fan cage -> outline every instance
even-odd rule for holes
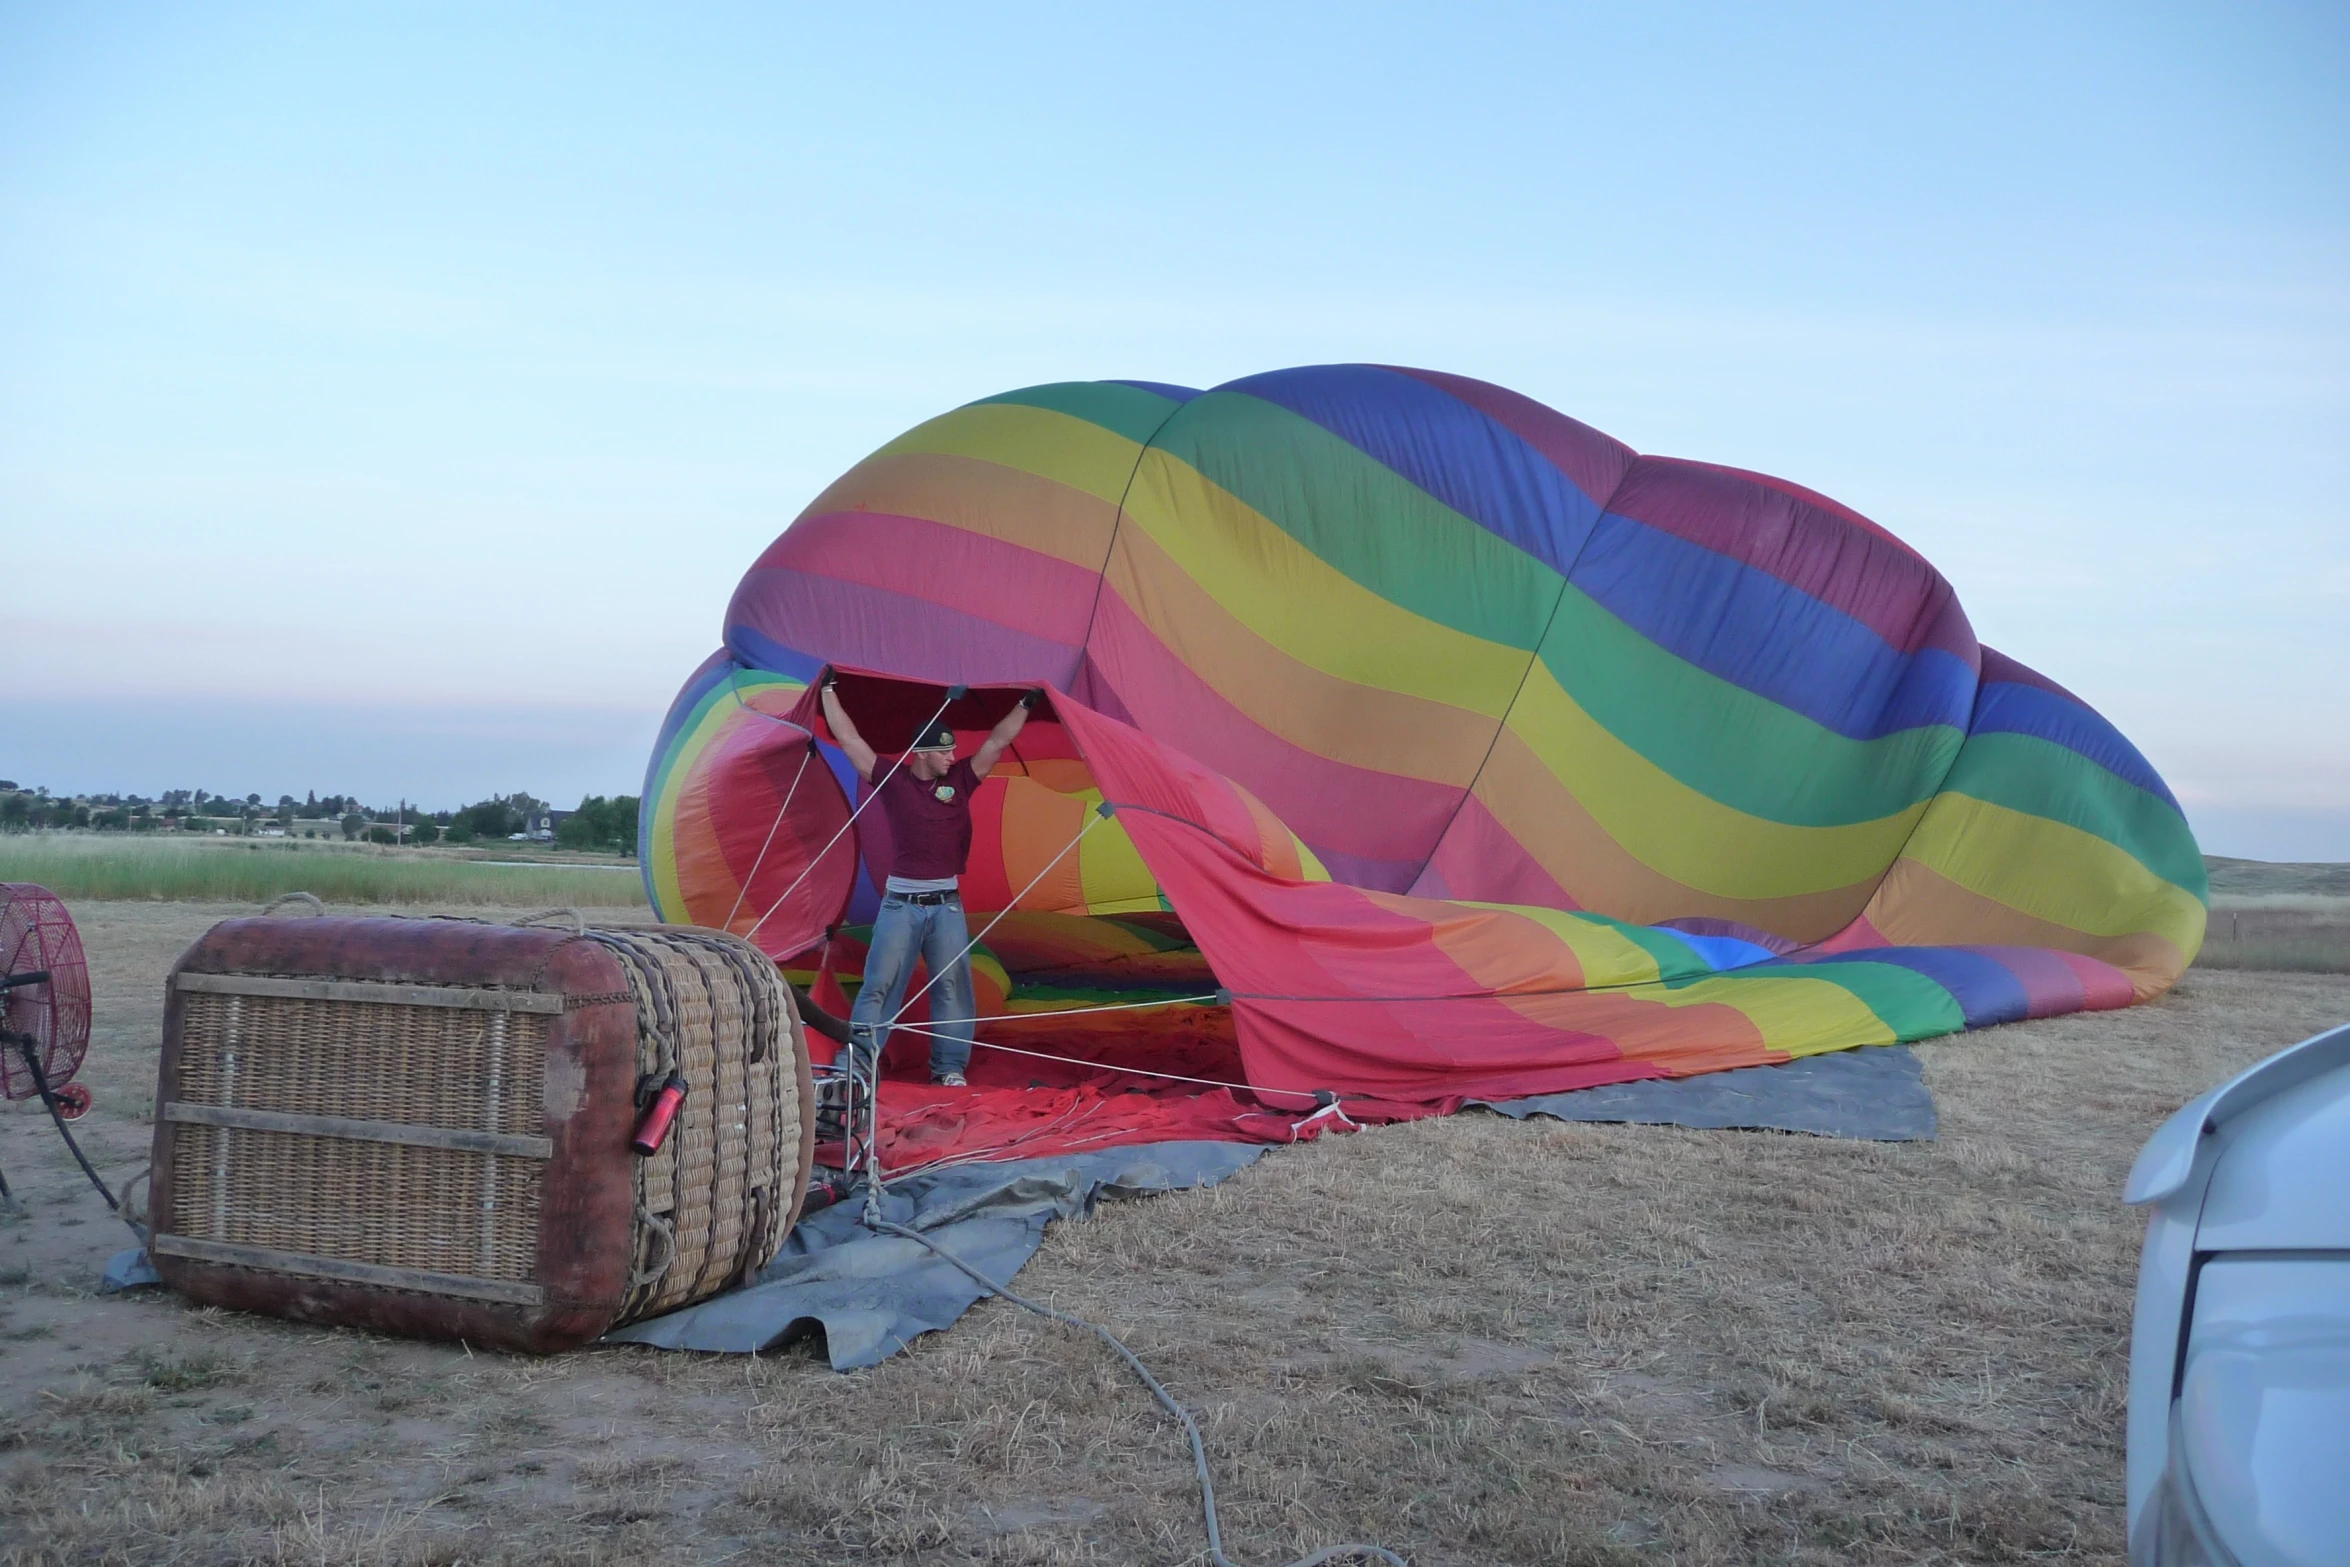
[[[10,975],[46,971],[51,977],[45,983],[12,987],[0,993],[0,1025],[12,1038],[0,1057],[0,1094],[11,1101],[36,1097],[39,1088],[16,1038],[32,1038],[43,1075],[53,1091],[64,1087],[79,1070],[87,1049],[92,1015],[87,965],[79,935],[63,902],[44,886],[22,883],[0,883],[0,972]]]

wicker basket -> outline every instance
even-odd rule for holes
[[[154,1147],[151,1257],[167,1281],[199,1301],[311,1320],[542,1352],[575,1346],[613,1326],[702,1299],[752,1275],[776,1254],[797,1215],[813,1156],[813,1107],[806,1051],[790,992],[772,962],[739,938],[689,927],[551,930],[437,920],[259,919],[224,921],[188,950],[169,981]],[[648,1096],[674,1072],[687,1093],[666,1141],[650,1157],[632,1153],[629,1140]]]

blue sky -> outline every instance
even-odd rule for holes
[[[963,400],[1034,381],[1117,375],[1204,385],[1283,364],[1360,359],[1428,365],[1510,384],[1643,449],[1768,470],[1838,496],[1910,539],[1953,579],[1983,639],[2048,672],[2111,715],[2170,778],[2214,853],[2350,860],[2350,12],[2326,6],[807,8],[98,8],[0,4],[0,525],[9,576],[0,633],[0,775],[65,789],[353,792],[446,805],[493,790],[635,792],[660,709],[716,637],[727,592],[752,557],[828,479],[901,429]]]

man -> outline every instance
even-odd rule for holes
[[[1045,694],[1041,689],[1027,692],[967,761],[955,760],[955,734],[942,723],[930,727],[896,765],[875,776],[879,758],[848,718],[828,675],[821,689],[821,704],[833,736],[862,779],[876,786],[877,802],[889,824],[892,857],[850,1024],[851,1049],[870,1065],[886,1043],[887,1024],[903,1003],[918,955],[935,980],[930,989],[932,1082],[944,1086],[965,1087],[976,1012],[968,952],[970,936],[958,889],[972,840],[971,798]]]

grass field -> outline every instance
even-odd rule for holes
[[[640,875],[633,866],[609,864],[500,865],[448,852],[289,840],[133,837],[120,834],[41,834],[0,835],[0,881],[39,882],[66,899],[258,902],[292,891],[308,891],[331,903],[440,904],[521,906],[644,904]]]
[[[2212,891],[2211,910],[2205,943],[2195,962],[2199,968],[2350,974],[2350,865],[2269,863],[2208,857]]]
[[[1119,1330],[1202,1416],[1234,1557],[1265,1564],[1338,1539],[1383,1539],[1419,1567],[1507,1564],[2121,1563],[2125,1350],[2142,1217],[2117,1197],[2139,1143],[2178,1104],[2276,1048],[2350,1016],[2350,978],[2202,971],[2150,1006],[2009,1026],[1918,1047],[1943,1117],[1937,1142],[1880,1146],[1795,1136],[1450,1117],[1279,1151],[1220,1188],[1127,1203],[1053,1230],[1019,1287]],[[607,1349],[536,1361],[196,1309],[165,1293],[97,1297],[96,1269],[123,1238],[29,1106],[0,1107],[0,1155],[32,1213],[0,1225],[0,1563],[303,1562],[349,1567],[746,1562],[1188,1563],[1201,1560],[1195,1497],[1179,1435],[1095,1342],[993,1304],[873,1371],[837,1377],[804,1347],[751,1359]],[[87,1141],[114,1182],[144,1166],[164,977],[175,955],[229,906],[77,903],[98,994]]]

